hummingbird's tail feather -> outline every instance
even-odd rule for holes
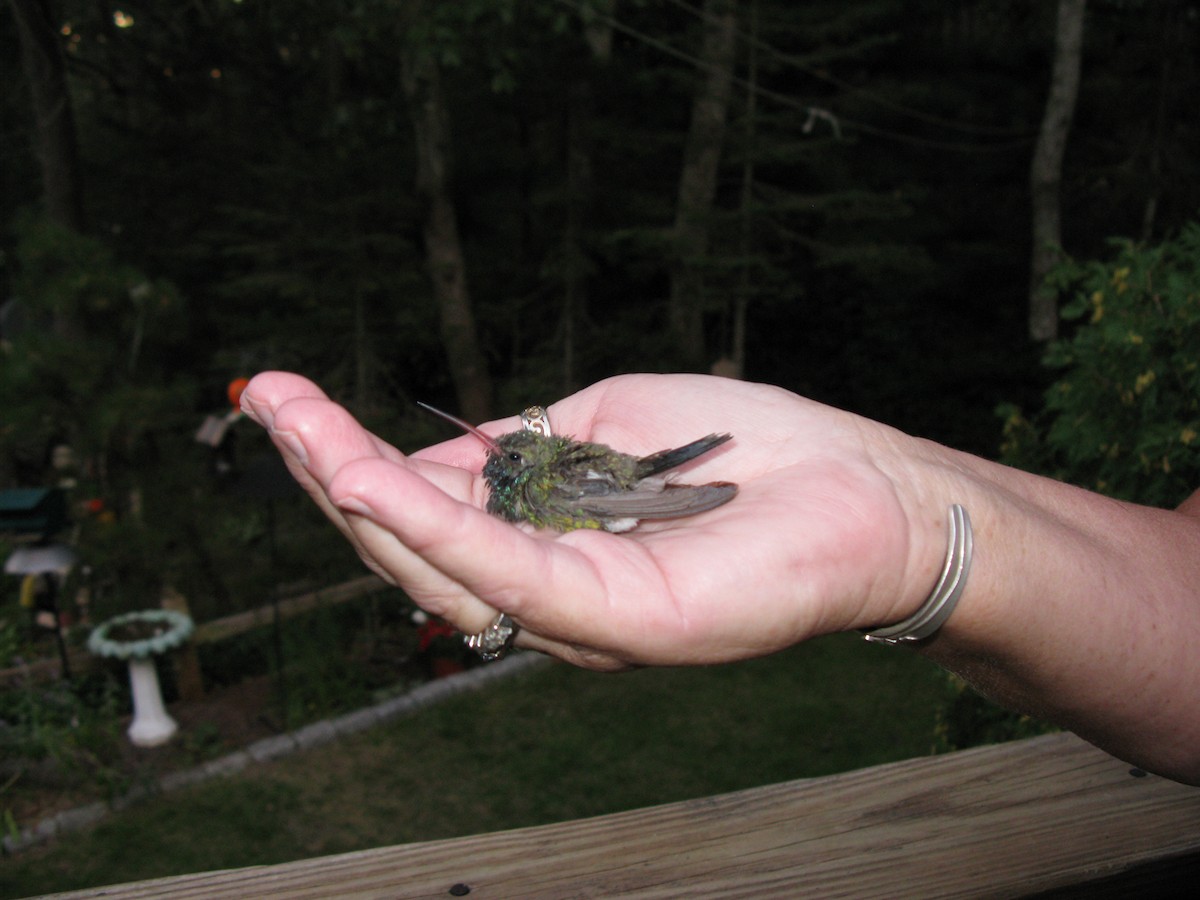
[[[724,434],[711,434],[681,447],[657,452],[641,458],[638,463],[637,478],[646,478],[679,466],[730,440],[733,435],[726,433]]]

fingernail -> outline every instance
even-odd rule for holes
[[[296,432],[278,430],[272,430],[271,435],[279,443],[302,465],[307,465],[308,461],[307,450]]]
[[[256,404],[254,400],[247,392],[243,391],[240,400],[240,408],[245,415],[265,428],[270,429],[273,424],[273,418],[269,406],[262,404]]]
[[[365,502],[357,497],[351,496],[337,500],[336,504],[338,508],[345,512],[361,516],[368,518],[372,518],[375,514],[374,510]]]

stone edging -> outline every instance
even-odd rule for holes
[[[465,692],[480,689],[490,683],[544,663],[548,658],[534,652],[523,652],[502,660],[423,684],[404,694],[365,708],[314,723],[294,731],[258,740],[244,748],[192,768],[163,775],[151,784],[138,786],[111,802],[98,801],[57,813],[14,835],[4,835],[2,843],[4,853],[15,853],[47,841],[56,836],[81,829],[96,823],[111,811],[124,809],[144,800],[242,770],[252,763],[262,763],[327,743],[412,714],[425,707]]]

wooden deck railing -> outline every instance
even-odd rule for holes
[[[58,895],[64,897],[147,898],[386,898],[677,897],[884,897],[1165,896],[1167,884],[1195,885],[1200,863],[1200,790],[1139,772],[1066,733],[595,818],[498,833],[396,846],[282,864],[189,875]]]

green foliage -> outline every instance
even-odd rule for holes
[[[948,752],[981,745],[1005,742],[1053,732],[1056,728],[1030,716],[1018,714],[999,706],[976,691],[962,679],[947,671],[944,675],[946,686],[946,696],[938,709],[934,732],[934,743],[938,752]]]
[[[67,443],[100,479],[108,473],[114,456],[126,456],[165,419],[169,420],[180,402],[179,380],[164,377],[174,341],[183,335],[182,303],[172,285],[151,280],[135,268],[120,263],[102,242],[28,215],[16,223],[14,294],[23,314],[24,327],[7,337],[0,360],[0,407],[6,411],[0,430],[0,447],[11,456],[28,455],[30,448],[44,449],[51,440]]]
[[[578,384],[632,368],[667,368],[671,344],[660,339],[672,218],[701,24],[698,4],[653,3],[363,2],[336,7],[308,0],[278,3],[134,4],[131,27],[115,27],[110,6],[65,0],[62,12],[89,216],[126,260],[170,277],[189,297],[187,370],[202,378],[233,369],[279,367],[306,372],[362,413],[422,395],[441,403],[449,389],[420,241],[422,209],[413,196],[414,153],[400,82],[400,48],[416,48],[440,63],[451,128],[454,190],[482,346],[508,412],[544,384],[559,390],[568,333]],[[1039,4],[976,4],[959,14],[930,2],[795,3],[759,3],[757,69],[749,72],[749,5],[739,6],[740,54],[705,275],[710,359],[730,349],[730,297],[749,299],[747,373],[963,446],[994,445],[993,401],[1026,379],[1013,360],[1023,334],[1019,296],[1026,252],[1024,161],[1043,104],[1052,16]],[[1156,228],[1171,228],[1196,208],[1195,121],[1188,113],[1196,25],[1172,5],[1120,4],[1089,21],[1089,42],[1106,61],[1082,87],[1065,208],[1080,210],[1067,229],[1089,253],[1098,228],[1129,234],[1150,196],[1156,199]],[[0,218],[36,197],[34,128],[25,91],[0,98],[9,153],[0,176]],[[0,73],[5,83],[25,84],[11,16],[0,18]],[[571,332],[561,327],[565,275],[585,272]],[[617,24],[609,52],[594,55],[586,39],[605,29],[610,12]],[[581,185],[566,159],[582,152],[590,174]],[[751,203],[742,202],[746,163],[753,163]],[[831,117],[809,121],[810,105]]]
[[[54,779],[99,785],[110,798],[125,786],[117,766],[120,750],[119,718],[121,691],[113,679],[105,675],[73,682],[62,680],[40,684],[29,683],[0,692],[0,758],[5,761],[5,772],[27,777],[40,777],[31,773],[38,762],[49,761]]]
[[[172,532],[159,521],[141,519],[145,489],[164,462],[165,435],[190,423],[190,383],[179,371],[179,345],[186,332],[183,305],[175,288],[119,261],[107,244],[30,215],[20,216],[13,225],[12,283],[15,302],[21,312],[19,326],[6,333],[0,361],[0,407],[6,412],[0,427],[0,456],[12,469],[3,480],[36,484],[55,482],[77,487],[77,499],[102,498],[107,511],[101,521],[86,520],[80,533],[85,561],[107,574],[120,576],[131,603],[142,606],[158,585],[164,546]],[[70,447],[52,472],[47,464],[51,446]]]
[[[229,749],[223,741],[218,726],[211,722],[198,722],[179,737],[183,757],[188,760],[191,765],[197,765],[205,761],[216,758]]]
[[[0,619],[0,668],[8,667],[20,648],[19,630],[17,624],[6,617]]]
[[[281,624],[278,645],[270,624],[218,642],[201,645],[200,661],[208,683],[216,685],[235,684],[246,679],[270,674],[274,680],[273,715],[285,704],[286,726],[291,728],[369,704],[376,691],[392,687],[414,673],[409,663],[417,644],[410,617],[412,608],[398,591],[388,590],[354,602],[317,608]],[[454,646],[462,647],[461,637],[455,637]]]
[[[1200,485],[1200,223],[1187,225],[1178,237],[1151,248],[1123,240],[1113,242],[1118,251],[1110,262],[1065,262],[1052,273],[1047,286],[1066,299],[1061,315],[1075,326],[1069,336],[1050,345],[1044,362],[1061,374],[1045,394],[1043,410],[1027,418],[1011,405],[1000,410],[1006,419],[1003,457],[1006,461],[1124,499],[1158,506],[1175,506]]]
[[[162,587],[169,583],[189,597],[200,621],[252,605],[245,600],[272,590],[280,572],[253,562],[264,559],[277,539],[290,579],[302,576],[306,564],[335,580],[341,573],[333,554],[352,555],[328,541],[325,523],[300,497],[280,499],[278,525],[268,526],[267,503],[238,493],[237,473],[219,484],[211,473],[210,450],[192,440],[201,419],[183,340],[190,324],[175,288],[121,262],[104,242],[58,228],[36,217],[23,217],[14,225],[13,285],[22,327],[6,332],[0,364],[0,456],[13,469],[3,481],[74,483],[75,542],[91,576],[96,617],[157,605]],[[237,428],[243,465],[251,452],[275,454],[257,428],[247,423]],[[47,450],[58,443],[72,447],[74,463],[68,470],[48,471]],[[83,501],[95,498],[103,504],[100,512],[84,512]]]
[[[1042,408],[1027,417],[1014,403],[1001,406],[1005,434],[1000,456],[1004,462],[1127,500],[1161,506],[1175,506],[1200,485],[1200,270],[1200,225],[1190,223],[1176,238],[1151,247],[1121,239],[1111,243],[1117,249],[1111,261],[1065,261],[1052,272],[1046,286],[1064,300],[1062,314],[1070,333],[1049,345],[1043,363],[1059,376],[1044,394]],[[1030,736],[1046,730],[1040,722],[1001,709],[952,676],[948,676],[949,695],[939,714],[937,741],[948,749]]]

